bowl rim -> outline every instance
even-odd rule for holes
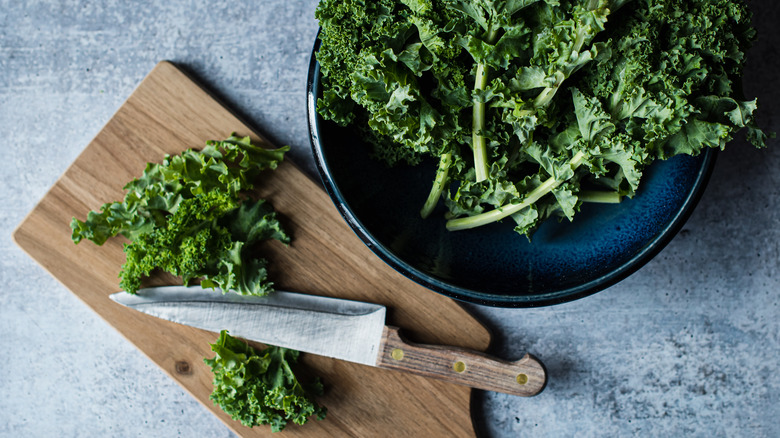
[[[617,268],[606,274],[579,285],[537,295],[510,296],[502,294],[495,294],[452,285],[435,278],[409,266],[373,236],[356,216],[347,204],[341,192],[334,182],[328,167],[327,160],[322,151],[322,145],[319,135],[319,116],[316,110],[315,84],[319,75],[319,64],[315,58],[321,42],[317,36],[311,55],[306,85],[307,119],[310,143],[316,166],[324,188],[341,215],[352,230],[370,250],[384,262],[409,279],[435,292],[459,301],[491,307],[519,308],[543,307],[574,301],[596,293],[616,284],[636,272],[660,252],[677,235],[689,218],[702,196],[713,171],[718,150],[709,147],[701,153],[702,163],[695,177],[692,188],[685,198],[681,206],[666,226],[640,250]]]

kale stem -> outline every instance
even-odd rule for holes
[[[545,107],[550,103],[563,82],[582,66],[575,67],[569,66],[565,67],[563,71],[558,71],[555,73],[556,77],[556,82],[553,86],[543,89],[534,101],[534,108],[540,108]],[[587,35],[585,31],[585,24],[579,22],[574,42],[569,57],[577,57],[585,44]],[[591,0],[587,7],[587,10],[595,10],[598,4],[596,1]]]
[[[485,127],[485,120],[486,104],[481,97],[476,95],[476,92],[483,91],[487,87],[488,79],[488,66],[483,63],[478,63],[475,78],[473,105],[472,132],[472,145],[474,157],[474,166],[476,174],[476,182],[487,180],[489,167],[488,162],[486,139],[481,135]],[[490,44],[494,44],[498,38],[498,29],[489,29],[486,38],[486,42]]]
[[[557,180],[553,177],[550,177],[539,186],[527,193],[527,194],[520,203],[512,204],[497,208],[488,212],[468,217],[448,220],[446,224],[446,228],[451,231],[463,230],[481,226],[498,221],[514,214],[530,206],[564,182],[564,180]],[[579,150],[571,159],[569,164],[573,170],[581,165],[585,157],[585,153]]]
[[[607,191],[592,190],[588,191],[580,191],[577,196],[579,200],[583,202],[598,203],[616,204],[621,202],[622,197],[620,193],[616,191]]]
[[[449,170],[452,163],[452,153],[445,153],[441,155],[435,178],[429,195],[420,213],[423,218],[427,218],[431,213],[437,204],[441,196],[448,179]]]
[[[563,72],[559,71],[556,74],[556,83],[551,87],[547,87],[543,89],[535,99],[533,104],[535,109],[543,108],[549,105],[555,95],[566,78],[566,76]]]
[[[534,101],[534,108],[541,108],[547,106],[551,101],[557,91],[558,87],[547,87],[541,91]]]
[[[474,163],[476,174],[476,181],[479,182],[487,179],[488,172],[486,139],[481,135],[485,125],[485,102],[475,95],[473,106],[472,142],[473,144]],[[487,67],[480,63],[477,68],[474,90],[481,91],[485,89],[487,84]]]

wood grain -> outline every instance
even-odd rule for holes
[[[537,359],[528,354],[516,362],[503,361],[488,355],[470,350],[440,345],[425,345],[404,340],[399,328],[387,326],[384,330],[380,353],[377,363],[379,367],[414,373],[427,377],[465,385],[476,388],[527,397],[536,395],[544,389],[547,381],[545,368]]]
[[[165,154],[203,146],[209,139],[222,139],[234,132],[268,143],[172,64],[163,61],[152,71],[16,230],[13,237],[18,245],[240,436],[272,436],[269,428],[247,428],[229,418],[209,401],[211,373],[201,359],[212,356],[209,345],[218,335],[144,315],[112,302],[107,296],[118,290],[118,273],[124,259],[122,238],[111,239],[100,247],[89,242],[73,245],[69,223],[72,217],[83,219],[88,211],[98,209],[103,203],[123,199],[123,184],[142,174],[146,162],[160,162]],[[263,176],[258,194],[273,203],[294,237],[291,247],[270,243],[263,251],[272,262],[271,273],[280,289],[382,303],[389,308],[388,323],[402,327],[415,342],[451,345],[483,351],[490,342],[489,332],[459,305],[404,278],[373,255],[349,229],[322,188],[287,160],[276,170]],[[426,378],[304,354],[303,362],[326,381],[326,395],[319,401],[330,409],[325,421],[311,421],[305,426],[289,426],[281,436],[474,436],[470,412],[470,388]],[[173,279],[162,277],[151,283],[166,284]]]

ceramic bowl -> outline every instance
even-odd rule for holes
[[[696,157],[680,156],[652,164],[645,172],[637,195],[618,204],[585,204],[572,222],[549,220],[540,227],[531,241],[513,231],[513,221],[509,220],[475,229],[452,232],[445,229],[444,208],[441,204],[428,219],[422,219],[419,213],[434,178],[436,163],[432,161],[416,166],[389,167],[370,158],[366,147],[356,132],[323,120],[316,112],[317,97],[321,91],[319,67],[313,53],[309,71],[307,105],[312,149],[325,189],[350,227],[376,255],[406,277],[434,291],[464,302],[503,307],[531,307],[557,304],[581,298],[607,288],[635,272],[661,251],[681,228],[703,193],[715,162],[716,150],[708,150]]]

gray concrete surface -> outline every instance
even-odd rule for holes
[[[309,54],[318,27],[313,17],[316,0],[214,1],[0,1],[0,138],[3,142],[0,170],[0,225],[4,230],[0,244],[0,437],[137,436],[232,436],[230,431],[13,244],[9,235],[157,62],[167,58],[185,67],[276,143],[292,145],[293,159],[313,172],[306,131],[304,87]],[[527,400],[488,392],[478,398],[474,413],[486,436],[713,436],[780,437],[780,369],[780,309],[778,305],[780,254],[780,143],[775,139],[767,150],[754,150],[738,139],[721,155],[706,194],[683,230],[659,256],[627,280],[594,296],[564,305],[533,310],[472,308],[496,333],[496,353],[510,360],[531,350],[549,366],[550,384],[542,395]],[[745,82],[746,95],[760,97],[764,126],[780,132],[778,79],[779,7],[773,0],[752,1],[761,38],[752,52]]]

